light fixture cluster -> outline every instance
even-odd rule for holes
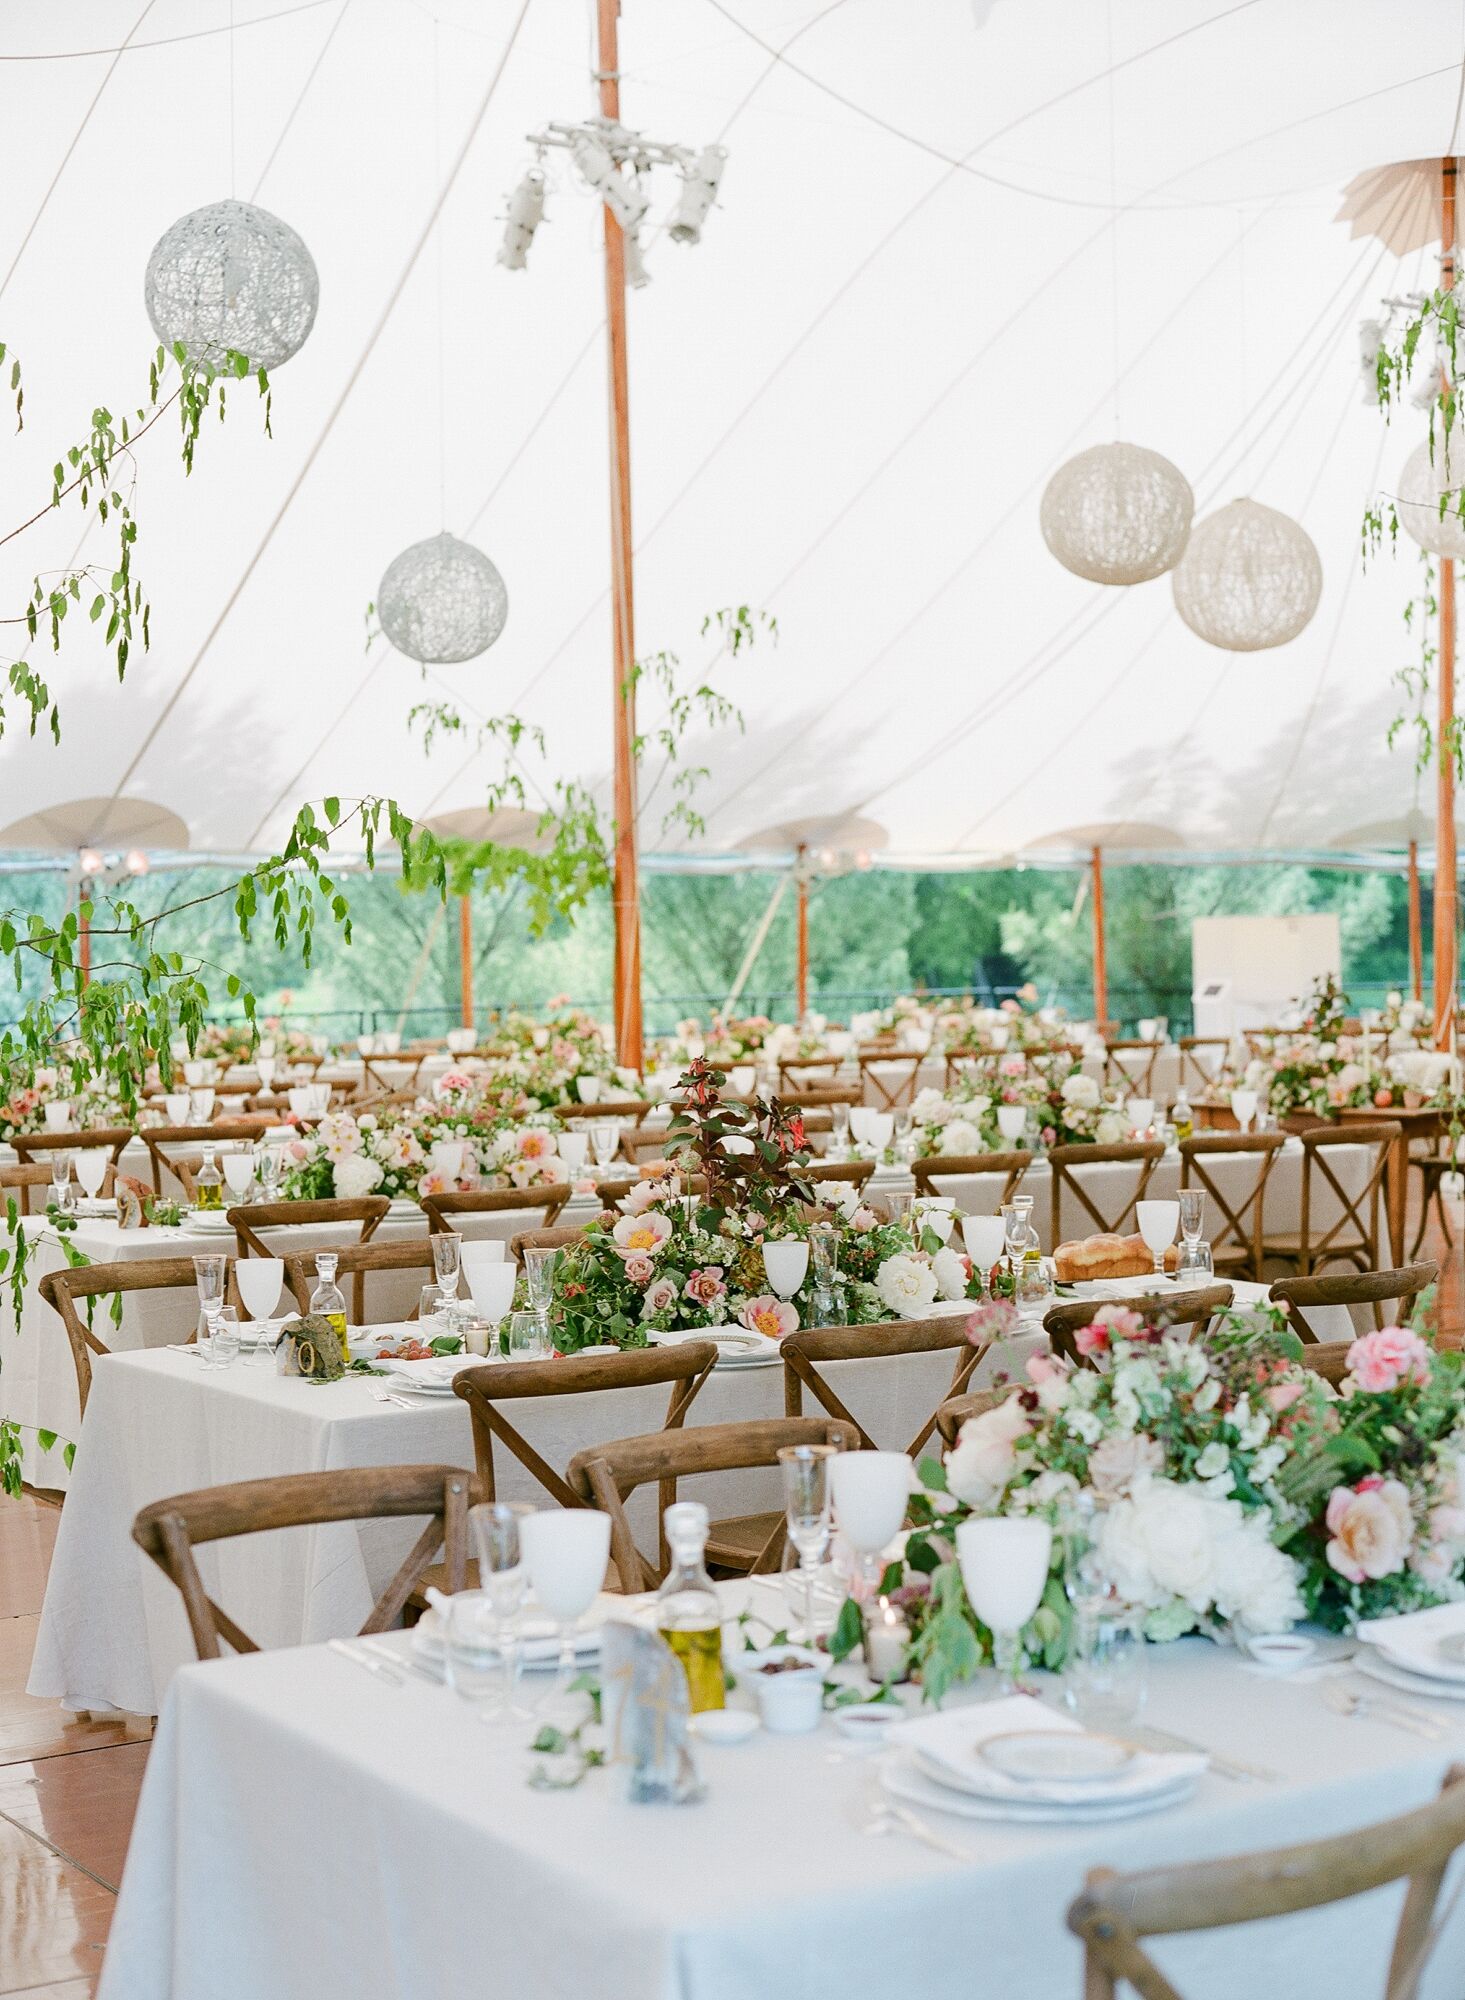
[[[639,232],[651,208],[650,179],[654,166],[674,166],[680,177],[680,189],[665,229],[673,242],[698,244],[706,219],[717,199],[727,159],[727,149],[717,143],[694,149],[652,140],[607,117],[595,117],[576,124],[553,122],[529,137],[536,150],[536,164],[529,167],[508,199],[504,237],[496,262],[510,270],[526,269],[528,252],[545,213],[547,185],[543,162],[549,148],[567,151],[581,180],[603,201],[625,234],[628,280],[637,287],[649,282]]]
[[[80,879],[93,884],[100,883],[113,886],[125,880],[145,876],[150,871],[149,856],[139,848],[128,850],[124,855],[112,857],[110,861],[104,853],[95,847],[85,847],[78,851],[75,872]]]

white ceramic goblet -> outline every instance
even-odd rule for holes
[[[86,1148],[76,1152],[74,1160],[76,1177],[86,1195],[93,1200],[97,1197],[105,1179],[110,1158],[105,1148]]]
[[[956,1532],[957,1552],[965,1590],[976,1617],[991,1630],[998,1681],[997,1696],[1017,1692],[1016,1672],[1020,1654],[1020,1633],[1040,1604],[1048,1573],[1052,1532],[1049,1522],[1030,1516],[971,1518],[959,1525]]]
[[[997,1118],[999,1133],[1010,1143],[1020,1139],[1025,1129],[1028,1108],[1020,1104],[1012,1105],[1004,1104],[998,1107]]]
[[[1155,1259],[1154,1275],[1164,1275],[1164,1252],[1174,1241],[1179,1223],[1179,1204],[1177,1200],[1142,1200],[1136,1204],[1136,1215],[1141,1235]]]
[[[538,1511],[524,1516],[520,1523],[521,1552],[534,1597],[558,1626],[559,1661],[554,1686],[545,1701],[567,1698],[575,1670],[575,1627],[602,1588],[609,1554],[611,1517],[597,1509],[565,1508]]]
[[[798,1238],[764,1242],[762,1251],[765,1268],[771,1287],[782,1300],[789,1300],[797,1292],[807,1273],[810,1252],[807,1240]]]
[[[240,1257],[235,1264],[236,1284],[246,1313],[252,1322],[268,1321],[279,1300],[284,1281],[285,1267],[282,1259],[274,1258]]]
[[[861,1574],[872,1598],[879,1579],[878,1558],[903,1525],[910,1493],[911,1460],[906,1453],[879,1451],[843,1452],[830,1463],[829,1473],[837,1530],[859,1557]]]
[[[964,1245],[975,1269],[984,1280],[1003,1252],[1005,1241],[1005,1224],[1002,1216],[964,1215],[961,1226]]]
[[[1248,1132],[1259,1107],[1259,1095],[1256,1091],[1247,1089],[1232,1090],[1230,1097],[1230,1107],[1242,1132]]]

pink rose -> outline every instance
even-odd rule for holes
[[[684,1287],[684,1295],[698,1305],[710,1306],[726,1294],[726,1286],[723,1280],[721,1267],[705,1267],[691,1272]]]
[[[643,1319],[656,1315],[670,1308],[675,1302],[677,1295],[675,1282],[668,1278],[661,1278],[646,1291],[642,1312]]]
[[[1334,1489],[1328,1502],[1324,1521],[1330,1537],[1325,1550],[1328,1564],[1347,1580],[1355,1584],[1397,1573],[1404,1567],[1414,1532],[1407,1491],[1402,1482],[1370,1476],[1353,1488],[1342,1486]]]
[[[627,1280],[633,1284],[646,1285],[650,1283],[655,1273],[655,1267],[650,1257],[638,1252],[626,1257],[622,1262]]]
[[[305,1143],[299,1140],[293,1140],[286,1149],[294,1160],[305,1160],[308,1155],[308,1149]]]
[[[1429,1346],[1411,1330],[1396,1325],[1362,1335],[1351,1344],[1346,1358],[1350,1378],[1355,1389],[1370,1393],[1385,1393],[1409,1382],[1421,1384],[1429,1380],[1431,1357]]]

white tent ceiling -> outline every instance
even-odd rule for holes
[[[1352,828],[1401,819],[1416,796],[1408,751],[1384,751],[1414,554],[1359,568],[1360,511],[1395,476],[1417,433],[1363,406],[1355,330],[1383,296],[1435,278],[1429,251],[1398,257],[1334,220],[1344,185],[1363,169],[1452,147],[1463,56],[1457,0],[995,0],[624,0],[623,117],[656,137],[729,146],[722,201],[697,249],[655,243],[652,287],[630,298],[638,647],[672,648],[741,704],[747,732],[690,749],[711,765],[704,850],[729,851],[771,825],[857,815],[887,830],[887,858],[1009,855],[1075,828],[1166,828],[1192,848],[1317,848]],[[0,749],[6,823],[81,795],[148,801],[182,816],[195,849],[251,850],[276,840],[303,798],[387,791],[424,819],[475,806],[496,760],[449,741],[427,757],[405,728],[412,702],[447,695],[481,717],[513,710],[547,731],[547,773],[606,786],[610,715],[606,429],[598,209],[563,173],[525,274],[494,266],[504,198],[528,159],[527,130],[590,112],[592,8],[572,0],[236,0],[198,0],[14,0],[0,11],[6,194],[0,226],[0,334],[24,360],[27,429],[5,445],[5,490],[16,521],[47,498],[51,466],[98,402],[135,402],[152,344],[141,297],[147,252],[175,215],[227,194],[232,186],[296,226],[317,258],[322,304],[308,346],[276,375],[272,443],[243,391],[186,482],[164,423],[138,449],[139,569],[154,605],[153,642],[120,689],[94,634],[71,632],[54,677],[64,700],[61,749],[9,730]],[[1167,581],[1105,591],[1059,569],[1038,532],[1039,493],[1064,458],[1118,433],[1167,454],[1195,485],[1199,514],[1244,493],[1301,518],[1322,554],[1323,601],[1307,632],[1276,653],[1222,655],[1179,623]],[[508,630],[480,661],[427,675],[363,636],[363,612],[389,559],[444,524],[486,549],[509,583]],[[79,520],[60,515],[0,550],[0,584],[17,612],[33,575],[71,560]],[[782,643],[719,661],[699,630],[709,609],[739,602],[776,613]],[[446,174],[502,62],[439,229],[389,307]],[[439,324],[448,422],[439,499]],[[107,531],[91,528],[84,556],[109,563]]]

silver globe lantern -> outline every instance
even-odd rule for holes
[[[145,304],[155,333],[170,352],[181,342],[190,361],[220,367],[230,351],[246,355],[251,369],[275,369],[299,351],[312,329],[319,298],[319,279],[315,263],[300,236],[287,224],[265,210],[233,199],[208,205],[183,216],[159,239],[149,258],[145,278]]]
[[[1066,569],[1090,581],[1110,585],[1129,585],[1150,580],[1173,568],[1183,553],[1190,531],[1194,503],[1191,487],[1179,469],[1158,453],[1125,442],[1093,447],[1065,463],[1052,477],[1041,500],[1040,523],[1049,550]]]
[[[1237,499],[1194,526],[1185,553],[1171,576],[1174,601],[1182,620],[1206,642],[1228,651],[1249,652],[1280,646],[1297,636],[1313,618],[1322,587],[1322,567],[1315,545],[1300,525],[1286,516],[1249,499]]]
[[[508,606],[506,586],[496,566],[477,549],[444,532],[407,548],[392,562],[382,578],[376,607],[383,631],[394,648],[422,664],[452,664],[472,659],[490,648],[505,628]]]
[[[1413,451],[1403,467],[1396,506],[1399,523],[1420,547],[1443,558],[1465,559],[1465,525],[1458,512],[1460,487],[1465,486],[1465,447],[1457,443],[1450,448],[1442,438],[1436,440],[1432,459],[1428,439]],[[1440,506],[1441,498],[1447,501],[1442,515]]]

